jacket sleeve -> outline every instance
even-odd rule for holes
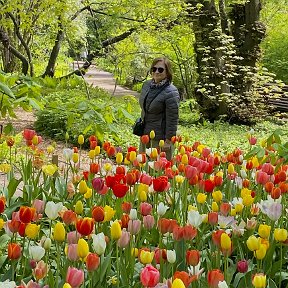
[[[179,93],[177,89],[171,91],[166,99],[165,103],[166,107],[165,109],[166,115],[166,126],[165,137],[170,140],[172,137],[176,135],[177,128],[179,117],[179,106],[180,98]]]

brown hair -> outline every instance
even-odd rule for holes
[[[152,70],[152,69],[155,65],[157,63],[161,61],[163,61],[164,62],[167,76],[167,78],[171,84],[173,76],[172,75],[172,70],[171,63],[168,58],[164,57],[157,57],[159,58],[155,58],[152,62],[150,69],[150,74]]]

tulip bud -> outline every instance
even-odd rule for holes
[[[85,194],[87,192],[87,188],[88,188],[85,180],[81,180],[79,184],[79,191],[81,194]]]
[[[96,154],[95,150],[90,150],[88,153],[89,158],[92,160],[94,159]]]
[[[163,147],[165,143],[164,140],[160,140],[159,143],[159,147],[163,148],[161,147]]]
[[[151,130],[149,135],[150,139],[154,139],[155,137],[155,131],[153,130]]]
[[[168,250],[166,251],[167,255],[167,261],[172,264],[175,263],[176,259],[176,254],[175,250]]]
[[[242,261],[238,261],[237,266],[237,268],[238,272],[242,273],[246,273],[248,270],[248,261],[246,260],[240,260]]]
[[[78,163],[79,159],[79,154],[77,153],[73,153],[72,157],[72,161],[75,163]]]
[[[78,215],[82,214],[83,210],[83,204],[79,199],[76,203],[75,207],[75,211]]]
[[[83,145],[84,143],[84,137],[82,134],[78,136],[78,143],[79,145]]]
[[[281,242],[285,242],[287,240],[288,234],[286,229],[284,229],[276,228],[274,231],[274,236],[275,240]]]

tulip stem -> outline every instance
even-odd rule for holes
[[[117,277],[117,287],[119,288],[120,280],[119,276],[120,277],[119,271],[120,273],[119,268],[119,261],[118,257],[119,255],[119,251],[117,243],[117,241],[115,242],[116,244],[116,261]]]
[[[283,250],[282,243],[280,243],[280,268],[279,283],[279,288],[281,288],[282,276],[282,264],[283,254]]]

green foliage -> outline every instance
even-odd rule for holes
[[[16,74],[9,74],[5,73],[0,70],[0,113],[3,118],[8,115],[11,117],[16,117],[14,110],[18,107],[22,107],[23,109],[28,111],[30,108],[40,109],[42,106],[40,94],[41,90],[41,86],[35,82],[32,78],[24,76],[20,76]]]
[[[138,111],[134,108],[137,101],[133,96],[126,96],[120,99],[116,97],[112,97],[106,92],[100,89],[89,87],[89,91],[90,99],[88,99],[85,90],[80,88],[74,88],[67,90],[59,86],[56,92],[49,93],[45,98],[47,102],[44,109],[37,113],[37,120],[35,123],[35,127],[38,132],[55,139],[64,141],[66,131],[70,136],[69,142],[77,143],[78,134],[83,134],[87,138],[93,134],[101,141],[110,137],[117,143],[120,141],[119,132],[114,123],[122,122],[131,127],[135,117],[131,115],[132,111]]]

